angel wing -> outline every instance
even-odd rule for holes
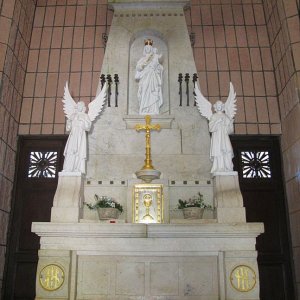
[[[68,81],[67,80],[64,90],[64,94],[62,102],[63,102],[63,109],[65,114],[68,119],[70,119],[71,115],[75,112],[76,105],[77,105],[76,103],[70,94],[68,85]]]
[[[212,115],[212,105],[203,95],[198,87],[198,84],[196,83],[194,91],[195,99],[197,107],[201,115],[210,120],[210,119]]]
[[[88,115],[92,123],[101,112],[105,103],[107,96],[107,83],[105,83],[101,91],[100,92],[93,101],[89,103],[88,108],[89,108],[88,113]]]
[[[226,115],[231,119],[235,119],[234,118],[236,114],[237,107],[236,106],[236,101],[237,101],[236,97],[236,93],[234,90],[233,84],[230,81],[230,89],[228,97],[225,103],[225,111]]]

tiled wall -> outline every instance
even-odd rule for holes
[[[17,140],[18,123],[20,115],[23,88],[25,76],[31,33],[35,4],[35,0],[0,0],[0,291],[2,285],[5,254],[7,242],[7,233],[9,216],[11,208],[11,194],[14,177]]]
[[[279,134],[281,131],[273,64],[263,5],[261,0],[193,0],[190,10],[186,14],[190,32],[195,34],[194,54],[202,90],[214,101],[220,97],[225,100],[228,94],[229,81],[232,81],[237,92],[238,102],[238,110],[235,122],[235,134]]]
[[[109,31],[112,15],[112,11],[107,10],[106,1],[88,0],[64,0],[54,1],[38,0],[36,8],[28,61],[19,131],[20,134],[59,134],[64,133],[64,127],[65,119],[62,108],[63,86],[68,79],[72,96],[76,99],[87,101],[96,93],[104,52],[104,44],[102,40],[102,34]]]
[[[201,85],[205,95],[210,97],[212,103],[218,98],[226,99],[229,87],[229,79],[233,82],[238,94],[238,112],[235,123],[235,133],[240,134],[280,134],[281,130],[273,65],[263,8],[261,0],[244,1],[247,4],[240,4],[242,1],[216,0],[192,1],[191,9],[186,11],[187,20],[190,31],[195,33],[195,43],[194,52]],[[64,133],[64,117],[61,105],[61,99],[63,92],[63,84],[69,79],[73,97],[87,101],[95,94],[98,78],[101,68],[104,51],[102,39],[102,32],[108,32],[113,12],[107,10],[105,3],[95,5],[96,0],[84,0],[52,1],[39,0],[37,3],[26,78],[23,103],[19,130],[19,134],[41,134]]]
[[[298,294],[300,297],[300,102],[300,43],[299,6],[299,1],[295,0],[266,0],[264,3],[268,29],[274,64],[277,84],[281,118],[282,122],[282,147],[286,186],[288,207],[290,221],[292,240],[294,263]]]

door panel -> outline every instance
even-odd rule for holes
[[[232,136],[231,138],[234,151],[234,168],[239,174],[239,181],[246,211],[246,216],[247,222],[263,222],[265,227],[265,232],[257,238],[256,248],[258,252],[258,261],[260,281],[260,292],[261,300],[295,300],[293,278],[291,268],[291,256],[290,239],[287,219],[288,220],[281,165],[281,161],[280,142],[278,137],[268,136]]]
[[[53,201],[53,195],[54,197],[53,189],[46,189],[42,191],[28,191],[26,188],[26,191],[22,197],[25,204],[27,205],[24,205],[22,215],[19,243],[19,251],[26,251],[32,249],[39,249],[39,237],[35,234],[31,232],[31,222],[28,222],[28,220],[34,220],[34,222],[46,222],[50,221],[51,213],[51,209]],[[55,187],[54,190],[55,193]]]
[[[57,186],[58,172],[62,170],[63,156],[63,151],[66,139],[65,136],[58,137],[50,136],[51,137],[42,136],[40,137],[21,137],[18,146],[18,160],[16,172],[16,180],[14,190],[14,202],[12,206],[12,211],[10,223],[8,258],[6,264],[6,272],[4,290],[4,299],[8,300],[13,299],[32,300],[35,296],[35,282],[36,270],[38,259],[39,237],[30,231],[32,222],[49,222],[54,195]]]
[[[289,299],[286,297],[290,294],[287,292],[285,292],[285,285],[284,280],[285,282],[284,273],[285,271],[282,263],[276,263],[273,261],[269,264],[262,262],[259,263],[259,273],[261,284],[263,283],[265,285],[261,288],[260,293],[261,299]],[[295,298],[290,298],[291,300]]]
[[[243,196],[244,204],[246,208],[246,216],[247,222],[264,222],[265,232],[257,238],[257,249],[263,249],[265,253],[281,253],[282,249],[281,248],[280,223],[273,220],[279,220],[279,214],[278,207],[274,205],[276,194],[271,190],[244,190],[242,186],[241,187]]]

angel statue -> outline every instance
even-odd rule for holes
[[[63,172],[80,172],[85,174],[86,170],[87,149],[86,132],[90,131],[93,122],[103,109],[107,94],[106,82],[101,91],[92,102],[90,102],[88,106],[89,110],[86,114],[86,107],[84,102],[82,101],[75,102],[70,94],[68,86],[68,82],[67,81],[64,89],[63,106],[64,112],[67,118],[66,129],[70,132],[64,151],[65,158],[63,168]]]
[[[195,100],[199,111],[202,116],[206,117],[209,121],[209,130],[211,133],[211,137],[210,158],[213,163],[211,173],[220,172],[228,172],[233,171],[233,165],[232,160],[233,156],[233,151],[231,143],[229,138],[229,134],[233,133],[233,125],[234,117],[236,113],[236,94],[233,86],[230,81],[230,88],[229,95],[225,103],[218,101],[213,105],[216,113],[212,113],[212,105],[202,94],[196,83],[195,90]]]

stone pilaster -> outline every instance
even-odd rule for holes
[[[39,250],[39,260],[37,269],[36,284],[36,299],[40,300],[53,299],[68,300],[75,299],[70,297],[71,275],[72,271],[71,264],[72,266],[71,257],[71,251],[65,250]]]
[[[228,300],[237,300],[244,299],[259,300],[259,275],[257,263],[257,251],[226,251],[224,255],[225,287],[226,294],[225,299]]]

